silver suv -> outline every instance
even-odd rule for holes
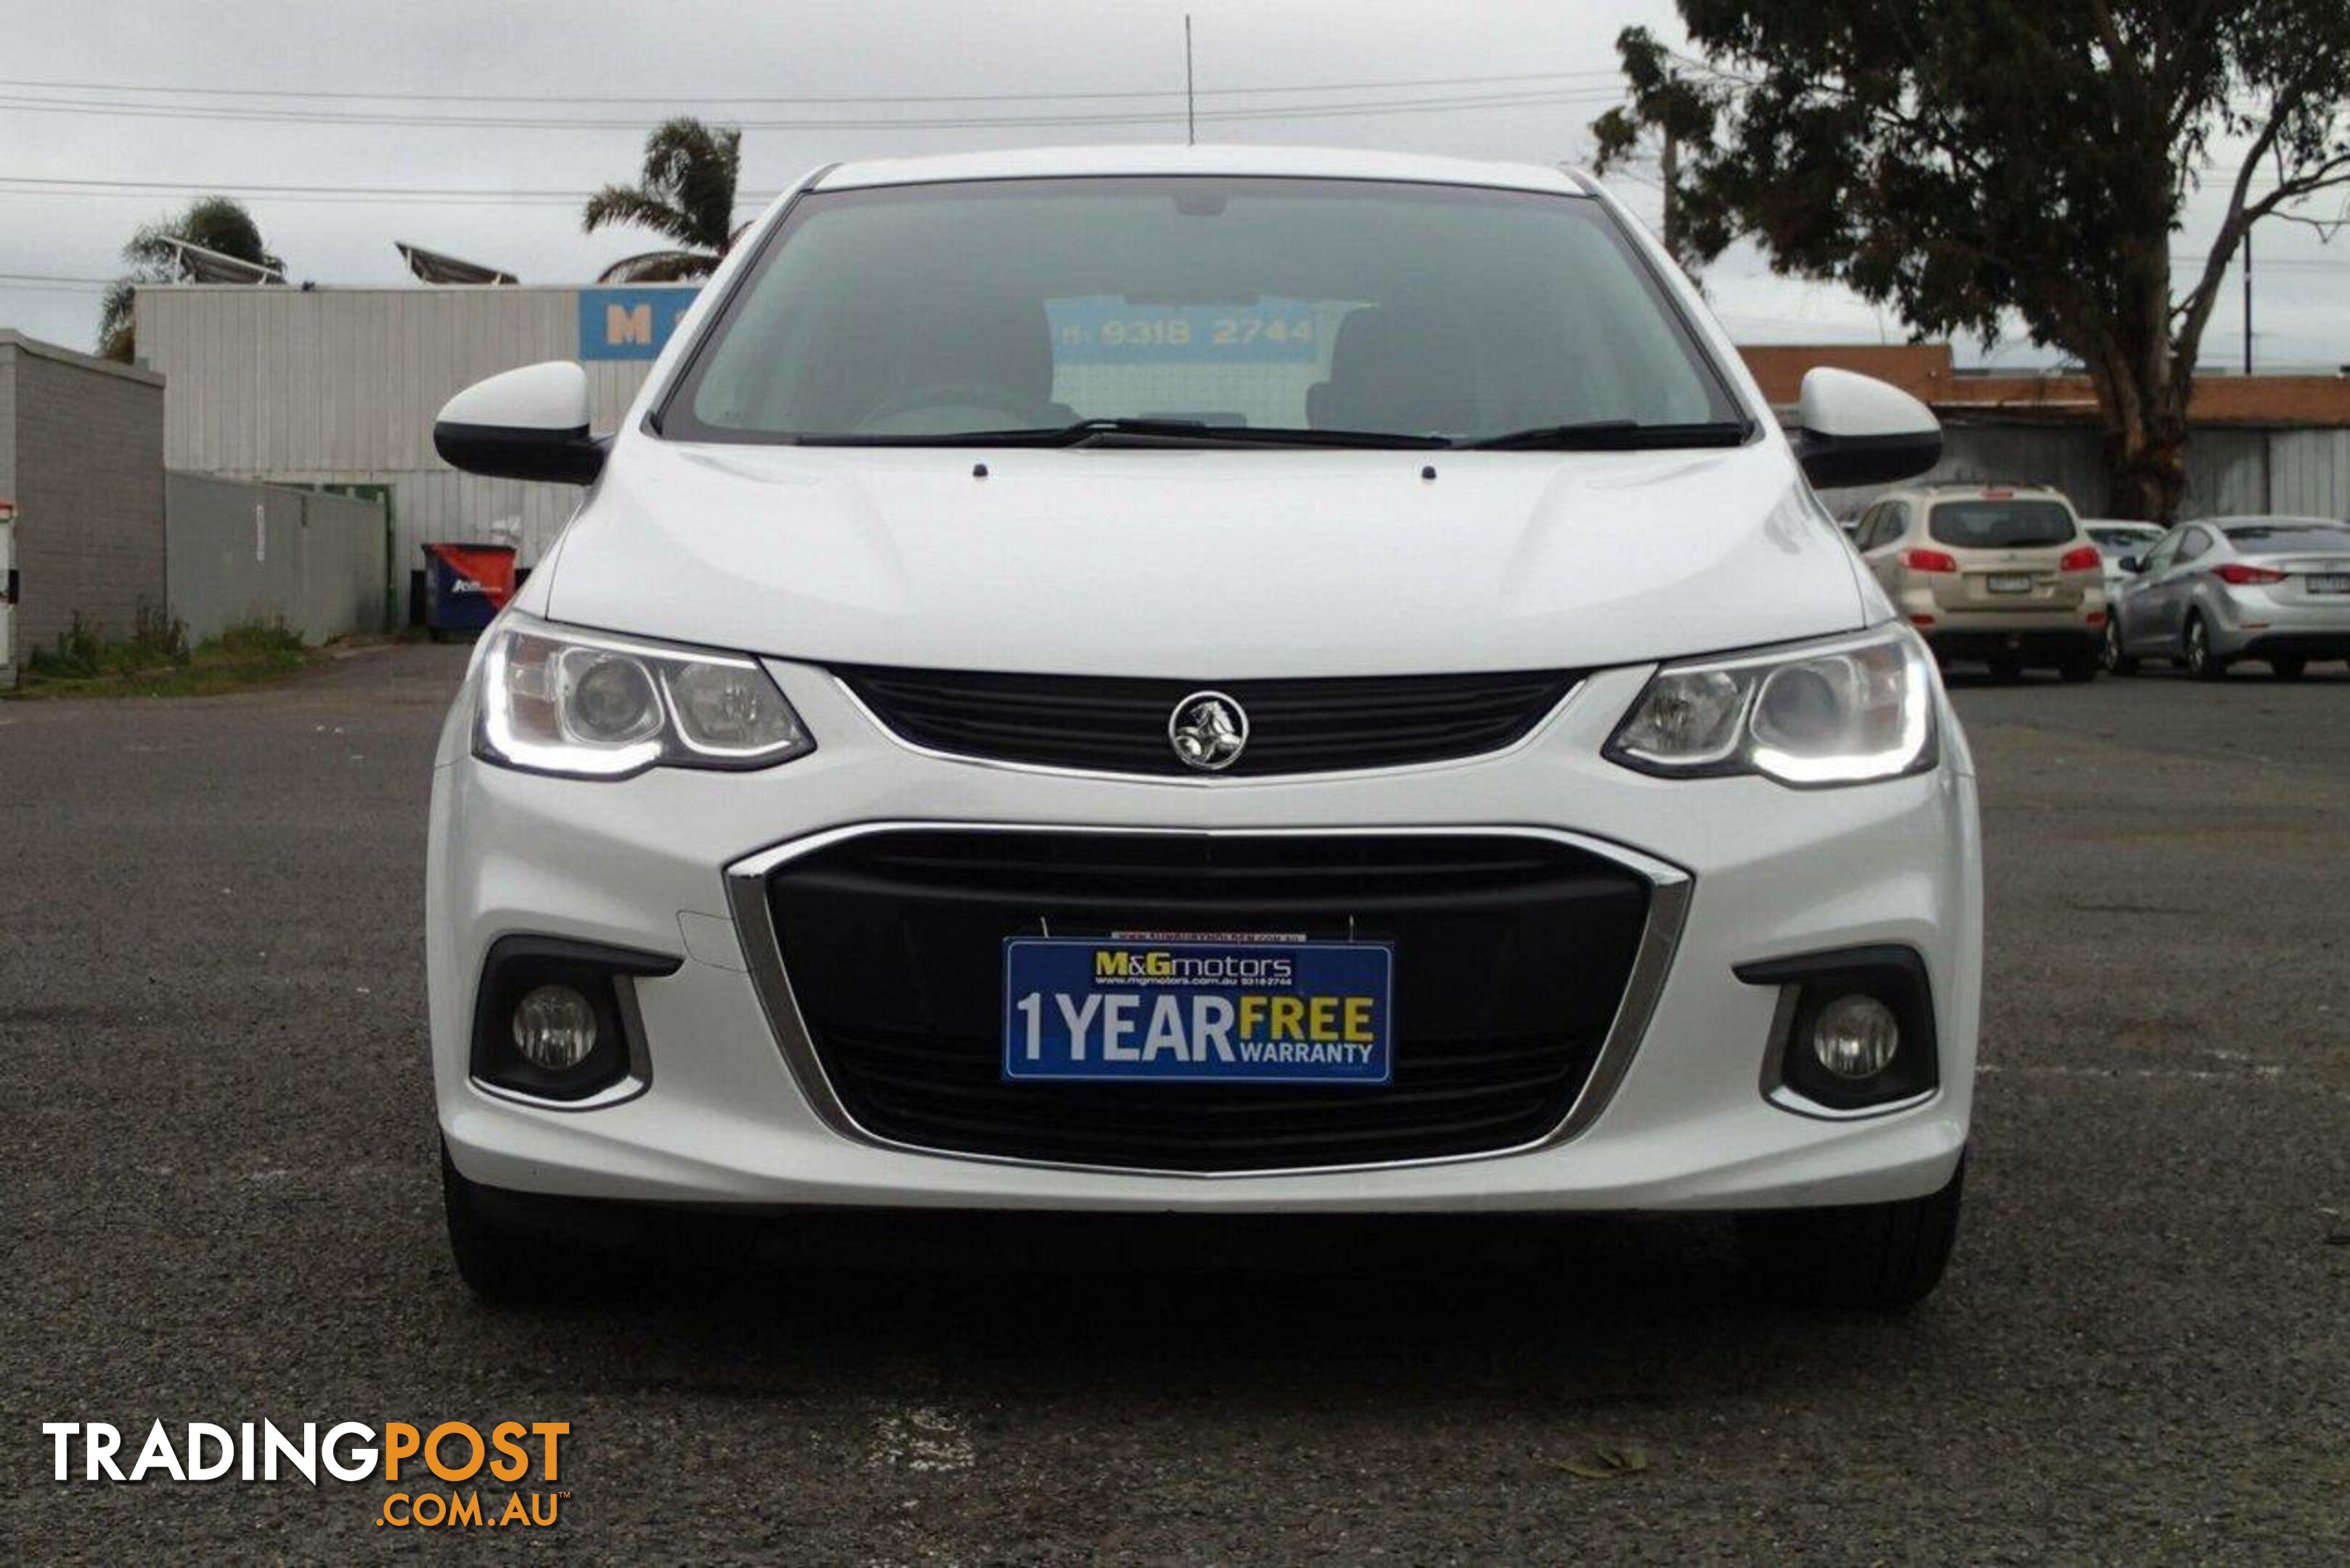
[[[2065,496],[2050,486],[1929,484],[1888,493],[1862,513],[1853,543],[1896,606],[1943,659],[1981,659],[1998,680],[2013,680],[2027,666],[2055,668],[2067,680],[2087,681],[2096,675],[2106,610],[2101,557]]]

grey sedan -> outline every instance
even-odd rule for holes
[[[2282,679],[2298,679],[2311,659],[2350,659],[2350,523],[2292,517],[2237,517],[2201,520],[2174,527],[2140,557],[2125,563],[2130,573],[2110,602],[2104,647],[2105,667],[2116,674],[2132,673],[2141,657],[2174,659],[2198,679],[2219,679],[2238,659],[2262,660]]]

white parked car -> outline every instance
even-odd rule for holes
[[[2132,572],[2126,563],[2144,557],[2166,532],[2160,524],[2135,521],[2084,518],[2080,525],[2099,554],[2111,622],[2111,607]]]
[[[529,366],[463,391],[441,414],[438,449],[461,469],[589,486],[561,539],[484,639],[437,755],[428,877],[432,1027],[450,1231],[463,1277],[491,1295],[577,1279],[600,1242],[657,1239],[678,1205],[755,1215],[806,1207],[1163,1212],[1735,1210],[1758,1264],[1827,1300],[1901,1304],[1932,1288],[1952,1241],[1969,1127],[1981,947],[1975,781],[1931,659],[1848,549],[1808,484],[1886,483],[1933,462],[1940,434],[1923,406],[1879,382],[1815,370],[1789,438],[1679,270],[1594,182],[1555,170],[1348,152],[1124,147],[838,165],[807,177],[758,222],[711,282],[609,440],[598,440],[577,366]]]

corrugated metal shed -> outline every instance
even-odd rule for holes
[[[535,561],[578,501],[576,488],[464,476],[443,466],[431,448],[432,420],[446,398],[483,377],[536,360],[580,358],[580,289],[564,287],[465,286],[286,289],[172,286],[141,289],[137,296],[139,358],[165,376],[166,465],[180,470],[299,484],[386,485],[391,493],[391,566],[401,575],[419,566],[422,541],[485,539],[502,523],[518,528],[524,562]],[[650,358],[587,359],[599,431],[611,430],[641,386]]]
[[[2270,505],[2277,513],[2350,519],[2350,430],[2302,430],[2277,432],[2270,437],[2268,452]]]
[[[2197,427],[2189,448],[2189,493],[2182,516],[2286,514],[2350,519],[2350,431],[2246,428],[2230,425]],[[1929,477],[1929,481],[2039,483],[2061,488],[2085,516],[2104,510],[2108,483],[2102,437],[2095,429],[2041,421],[2004,423],[1981,418],[1946,424],[1944,457]],[[1824,493],[1823,499],[1840,517],[1856,510],[1883,491],[1872,488]]]

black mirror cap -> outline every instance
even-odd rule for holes
[[[2144,559],[2137,556],[2126,556],[2119,560],[2119,568],[2124,572],[2136,575],[2144,571]]]
[[[1808,430],[1799,431],[1793,443],[1796,457],[1812,486],[1819,490],[1889,483],[1927,472],[1941,459],[1943,441],[1939,429],[1887,435],[1839,437]]]
[[[608,440],[591,437],[587,428],[552,430],[437,421],[433,430],[433,443],[438,455],[453,468],[477,475],[580,485],[593,484],[604,465]]]

